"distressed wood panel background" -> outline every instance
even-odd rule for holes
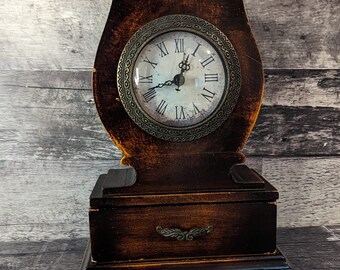
[[[118,163],[120,154],[108,138],[96,113],[91,90],[91,70],[97,48],[110,6],[111,0],[58,0],[13,0],[3,2],[0,6],[0,161],[1,180],[0,242],[33,241],[51,241],[55,239],[72,239],[88,236],[87,219],[88,197],[99,174],[104,173]],[[278,221],[280,227],[316,226],[340,223],[340,142],[339,120],[340,102],[340,0],[245,0],[247,10],[263,59],[266,77],[265,94],[262,111],[244,152],[249,157],[247,163],[257,170],[280,190]]]
[[[112,0],[33,0],[13,0],[3,1],[0,11],[0,64],[0,70],[44,70],[67,69],[88,69],[92,67],[96,50],[109,9]],[[339,68],[339,41],[340,37],[339,28],[339,21],[340,7],[339,0],[280,0],[245,0],[248,15],[261,51],[265,68]]]

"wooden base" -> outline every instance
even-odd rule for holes
[[[162,192],[160,181],[151,184],[145,181],[143,185],[137,182],[132,185],[135,174],[131,168],[122,168],[113,170],[106,175],[100,176],[90,198],[90,208],[89,212],[91,247],[87,252],[83,269],[227,269],[290,269],[283,255],[276,248],[276,201],[278,197],[278,191],[259,175],[244,165],[240,164],[232,167],[228,173],[220,170],[213,174],[195,178],[197,186],[192,192],[184,192],[180,190],[174,190],[170,193]],[[175,187],[184,186],[191,186],[183,180],[176,182],[177,176],[170,181]],[[148,185],[152,187],[152,193],[143,193],[140,189]],[[113,182],[115,187],[111,188]]]
[[[85,252],[81,270],[102,269],[110,269],[121,270],[125,269],[148,270],[159,270],[174,269],[178,270],[185,269],[198,269],[205,270],[203,269],[216,270],[226,270],[230,269],[237,270],[289,270],[291,269],[282,253],[278,250],[272,255],[237,256],[223,257],[213,257],[197,258],[162,260],[143,260],[124,262],[98,263],[92,261],[90,242]]]

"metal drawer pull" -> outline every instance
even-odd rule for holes
[[[181,229],[175,228],[162,228],[161,226],[157,226],[156,229],[157,232],[164,237],[169,238],[171,238],[180,241],[191,241],[197,238],[203,237],[210,233],[213,229],[213,226],[209,226],[206,228],[193,228],[188,231],[182,231]]]

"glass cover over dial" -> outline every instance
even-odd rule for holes
[[[228,82],[224,63],[214,46],[205,39],[195,33],[184,31],[172,31],[160,35],[153,39],[144,46],[137,57],[133,69],[133,92],[140,107],[147,116],[158,122],[167,126],[176,127],[186,127],[196,125],[203,121],[216,110],[226,94]]]

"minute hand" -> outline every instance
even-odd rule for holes
[[[169,80],[163,83],[161,83],[155,86],[148,89],[149,91],[152,90],[156,89],[157,88],[161,88],[165,86],[171,86],[174,82],[173,80]]]

